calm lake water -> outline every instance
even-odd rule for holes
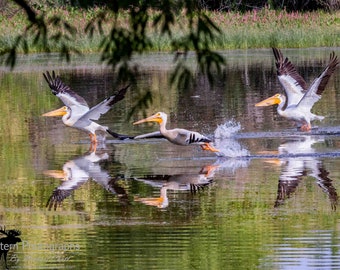
[[[155,123],[132,126],[133,122],[158,111],[163,111],[169,114],[169,127],[180,127],[198,131],[215,139],[215,145],[222,150],[222,154],[207,153],[198,147],[180,147],[159,139],[139,141],[118,141],[109,137],[95,152],[89,152],[89,139],[87,134],[64,126],[60,118],[43,118],[42,113],[61,107],[62,103],[50,91],[41,73],[54,70],[74,91],[81,95],[93,106],[118,89],[113,84],[114,77],[109,69],[99,64],[97,55],[75,60],[70,64],[58,62],[58,56],[49,58],[39,55],[20,58],[15,70],[0,67],[0,99],[2,116],[0,120],[0,226],[21,231],[21,242],[13,246],[7,257],[9,269],[340,269],[340,221],[338,195],[340,188],[340,67],[333,75],[322,98],[312,111],[325,116],[325,121],[313,123],[319,127],[310,134],[298,132],[291,123],[277,115],[276,108],[254,107],[255,103],[282,90],[277,78],[273,55],[270,49],[225,52],[228,63],[224,76],[211,88],[205,79],[197,75],[197,86],[190,89],[177,89],[168,85],[173,56],[166,54],[150,54],[136,59],[141,71],[124,99],[98,121],[117,132],[136,135],[157,130]],[[340,48],[281,50],[295,65],[307,82],[311,82],[327,64],[331,50],[340,56]],[[138,110],[128,117],[140,94],[148,90],[153,94],[153,102],[147,110]]]

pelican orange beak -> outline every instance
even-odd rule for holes
[[[268,106],[272,105],[279,104],[281,103],[280,94],[275,94],[275,95],[264,100],[254,105],[257,106]]]
[[[201,147],[204,151],[205,150],[213,152],[219,152],[221,151],[215,148],[211,145],[209,143],[205,143],[201,145]]]
[[[266,162],[266,163],[275,165],[276,166],[281,166],[281,160],[279,159],[269,159],[264,161]]]
[[[65,180],[66,178],[66,173],[64,171],[60,170],[48,170],[44,171],[44,173],[46,176],[52,177],[57,179],[61,179]]]
[[[64,106],[60,108],[59,109],[48,112],[42,115],[43,116],[51,117],[56,116],[65,116],[63,115],[67,114],[67,108],[68,107]]]
[[[138,121],[133,123],[133,125],[142,124],[140,123],[149,122],[154,122],[161,123],[163,120],[160,115],[160,114],[157,113],[149,117]]]
[[[159,208],[164,208],[163,204],[164,200],[163,196],[158,198],[135,198],[134,201],[139,202],[141,202],[146,205],[151,206],[155,206]]]

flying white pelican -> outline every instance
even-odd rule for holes
[[[100,131],[107,132],[117,138],[121,135],[112,131],[107,127],[92,121],[93,120],[98,120],[100,116],[110,110],[113,105],[124,98],[129,85],[121,89],[114,95],[110,96],[100,103],[90,109],[85,99],[80,96],[71,90],[69,86],[65,85],[62,81],[59,76],[56,76],[53,70],[52,75],[48,72],[44,73],[44,77],[52,91],[52,93],[58,97],[65,105],[62,108],[43,114],[43,116],[62,116],[62,120],[65,125],[85,131],[89,134],[91,141],[91,145],[96,145],[97,143],[96,131]]]
[[[146,122],[157,122],[160,126],[160,131],[161,135],[165,137],[166,139],[174,144],[186,146],[187,145],[195,144],[199,144],[203,150],[206,150],[214,152],[221,152],[209,144],[211,140],[203,135],[197,132],[191,131],[184,129],[175,128],[170,130],[166,129],[167,118],[167,114],[163,112],[157,112],[157,113],[147,118],[138,121],[134,123],[134,125]]]
[[[307,84],[303,78],[299,74],[293,64],[286,58],[284,59],[280,50],[273,47],[273,51],[276,61],[277,72],[278,78],[285,91],[285,95],[277,94],[256,104],[255,106],[266,106],[278,104],[277,111],[279,115],[302,125],[301,127],[301,131],[311,131],[311,121],[316,120],[323,120],[325,117],[312,114],[311,110],[314,104],[320,99],[323,92],[324,91],[330,77],[334,72],[339,62],[334,52],[330,53],[330,59],[328,64],[319,76],[318,76],[307,89]]]

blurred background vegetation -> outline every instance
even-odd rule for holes
[[[216,76],[221,77],[226,61],[217,50],[278,47],[301,47],[336,46],[339,42],[339,12],[340,0],[307,0],[303,1],[289,0],[233,0],[221,1],[203,0],[195,1],[191,0],[179,1],[172,0],[154,1],[56,0],[0,0],[0,55],[3,62],[10,67],[15,67],[18,54],[59,52],[62,59],[71,60],[72,54],[80,54],[96,52],[101,54],[101,61],[111,67],[117,76],[118,81],[133,81],[138,68],[132,61],[133,56],[142,54],[149,51],[166,51],[174,54],[174,67],[170,82],[179,87],[186,87],[193,82],[195,74],[204,74],[212,85]],[[193,70],[187,65],[188,60],[197,62],[197,69]]]

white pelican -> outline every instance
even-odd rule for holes
[[[147,118],[138,121],[134,123],[134,125],[146,122],[157,122],[160,126],[160,131],[161,135],[165,137],[166,139],[174,144],[186,146],[187,145],[195,144],[199,144],[203,150],[206,150],[214,152],[221,152],[209,144],[211,140],[203,135],[197,132],[191,131],[184,129],[175,128],[170,130],[166,129],[167,118],[167,114],[163,112],[157,112],[157,113]]]
[[[65,105],[62,108],[43,114],[43,116],[62,116],[62,120],[65,125],[85,131],[89,134],[92,144],[96,145],[97,143],[96,131],[107,132],[113,136],[119,138],[120,135],[112,131],[107,127],[92,121],[93,120],[98,120],[100,116],[110,110],[113,105],[124,98],[129,85],[121,89],[114,95],[107,98],[103,101],[90,109],[86,101],[80,96],[71,90],[69,86],[65,85],[62,81],[59,76],[56,76],[53,70],[52,75],[48,72],[44,73],[44,77],[52,91],[52,93],[58,97]]]
[[[286,58],[284,59],[280,49],[273,48],[273,50],[276,61],[277,72],[278,78],[285,91],[286,95],[276,94],[273,96],[256,104],[255,106],[266,106],[278,104],[277,111],[281,116],[294,121],[297,123],[302,124],[301,129],[303,131],[311,131],[311,121],[316,120],[323,120],[325,117],[312,114],[311,110],[314,104],[320,99],[323,92],[324,91],[330,77],[334,72],[339,62],[334,52],[330,54],[330,59],[328,64],[323,71],[312,83],[308,88],[304,79],[300,76],[292,63]]]

